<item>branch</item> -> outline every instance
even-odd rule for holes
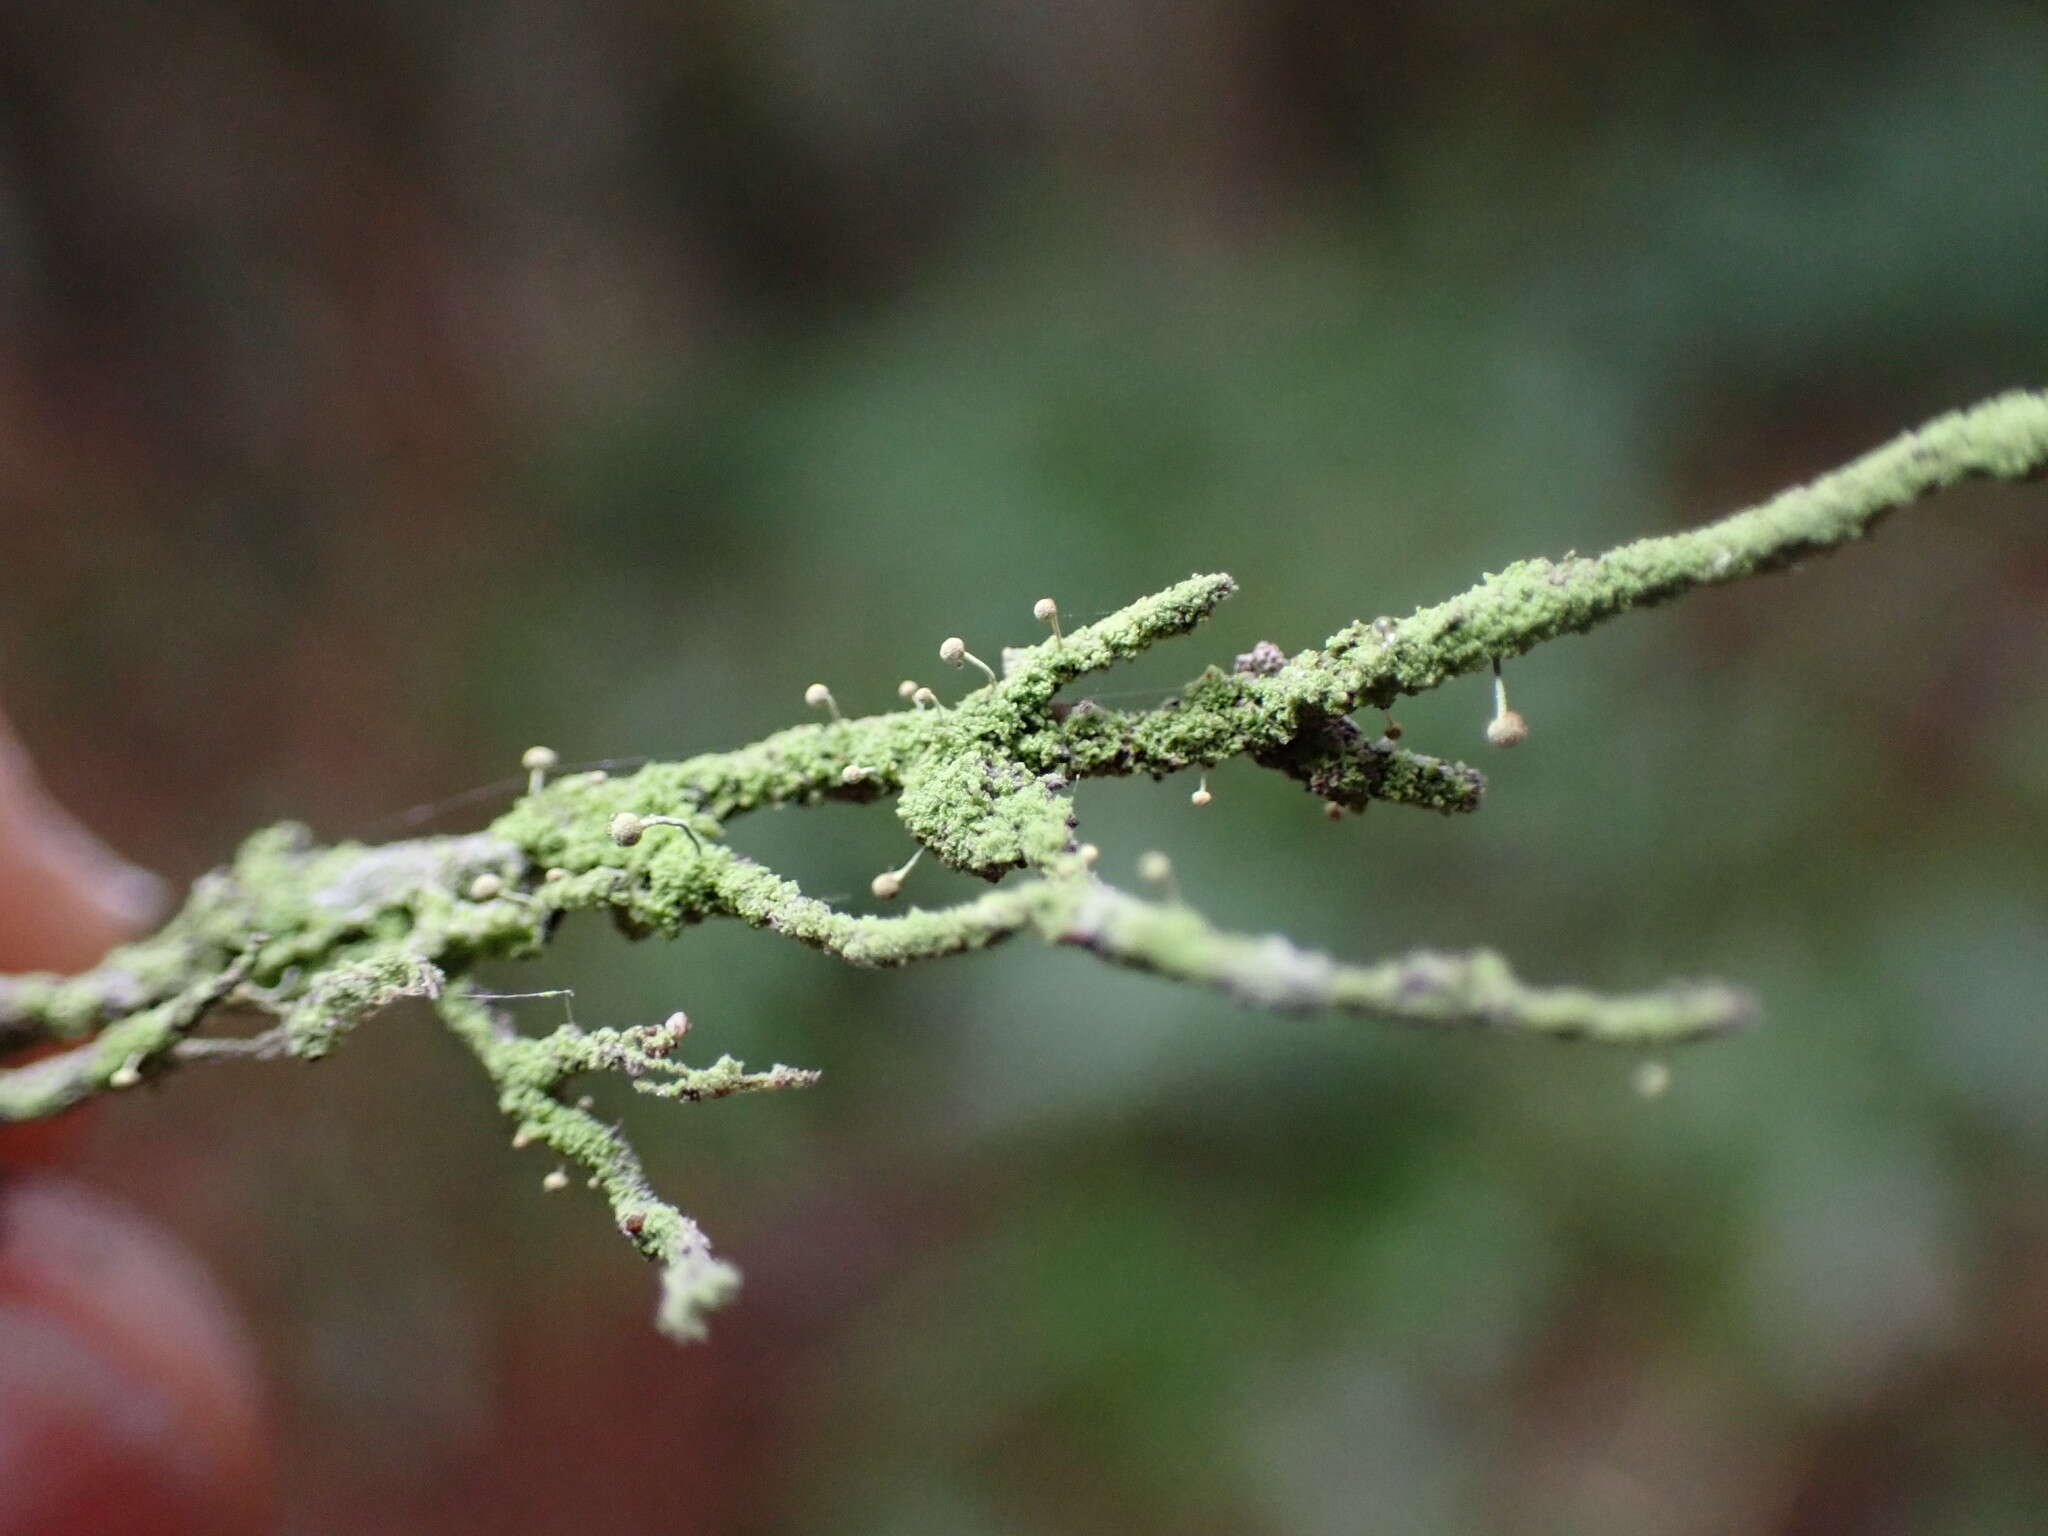
[[[675,936],[702,920],[732,919],[866,966],[899,966],[963,953],[1027,934],[1274,1011],[1329,1009],[1393,1020],[1656,1048],[1721,1034],[1752,1022],[1756,1006],[1740,989],[1703,981],[1621,996],[1521,982],[1498,955],[1420,953],[1362,966],[1303,951],[1282,937],[1226,934],[1177,899],[1145,900],[1099,881],[1070,791],[1083,778],[1203,769],[1240,756],[1295,780],[1339,815],[1379,800],[1453,814],[1477,810],[1486,786],[1478,770],[1372,737],[1349,716],[1690,590],[1772,571],[1856,539],[1906,502],[1969,477],[2025,479],[2048,467],[2048,395],[2015,393],[1940,419],[1806,486],[1692,532],[1640,540],[1593,559],[1527,560],[1405,620],[1358,621],[1293,658],[1266,642],[1148,710],[1108,711],[1076,691],[1090,675],[1198,626],[1235,588],[1229,576],[1195,576],[1092,624],[1062,633],[1050,598],[1037,606],[1052,638],[1002,652],[1003,672],[948,704],[924,687],[897,712],[844,720],[821,684],[810,694],[835,714],[735,750],[644,767],[627,778],[592,771],[548,780],[554,754],[530,752],[531,789],[484,833],[323,848],[293,825],[256,833],[228,866],[197,881],[183,910],[158,933],[77,976],[0,977],[0,1049],[71,1041],[70,1050],[0,1073],[0,1123],[39,1117],[195,1062],[327,1055],[362,1020],[398,997],[427,997],[491,1083],[521,1145],[544,1143],[607,1197],[620,1230],[663,1271],[662,1329],[692,1339],[739,1279],[690,1219],[650,1191],[630,1144],[567,1087],[586,1073],[621,1073],[644,1095],[697,1102],[811,1084],[817,1074],[784,1065],[753,1074],[727,1056],[699,1069],[675,1061],[689,1021],[522,1037],[468,983],[480,962],[539,955],[566,912],[604,910],[631,936]],[[726,824],[755,809],[831,801],[890,802],[918,853],[1003,884],[972,902],[896,915],[840,910],[724,845]],[[197,1033],[228,1007],[269,1017],[268,1027],[238,1038]],[[873,880],[878,900],[896,895],[916,858]],[[1490,739],[1519,740],[1503,703]],[[957,638],[939,649],[956,666],[975,661]]]
[[[1096,881],[1081,893],[1054,937],[1126,966],[1216,988],[1248,1006],[1275,1011],[1334,1010],[1413,1023],[1472,1027],[1632,1046],[1657,1046],[1688,1042],[1748,1027],[1756,1021],[1756,1002],[1742,990],[1711,982],[1677,984],[1643,994],[1604,996],[1576,988],[1534,988],[1518,980],[1502,957],[1488,951],[1458,954],[1423,951],[1370,966],[1343,964],[1274,935],[1256,938],[1226,933],[1184,905],[1146,902]]]
[[[1417,694],[1566,634],[1580,633],[1632,609],[1651,606],[1700,587],[1725,584],[1784,569],[1864,536],[1894,511],[1971,477],[2009,481],[2039,478],[2048,466],[2048,393],[2015,391],[1937,419],[1808,484],[1697,530],[1635,541],[1595,558],[1535,559],[1518,563],[1447,602],[1419,610],[1400,624],[1358,623],[1336,633],[1307,666],[1349,707],[1362,699],[1385,705],[1401,694]]]

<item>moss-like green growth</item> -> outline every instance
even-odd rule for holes
[[[1295,779],[1337,813],[1379,800],[1449,813],[1478,809],[1485,785],[1478,771],[1369,737],[1349,716],[1690,589],[1766,572],[1860,536],[1896,507],[1968,476],[2020,479],[2048,467],[2048,396],[2016,393],[1941,419],[1811,484],[1697,531],[1631,543],[1595,559],[1527,560],[1405,620],[1359,621],[1294,657],[1265,643],[1149,710],[1111,711],[1067,692],[1089,675],[1197,626],[1235,587],[1227,575],[1194,576],[1088,626],[1003,653],[1004,674],[953,703],[795,726],[735,751],[541,783],[553,756],[530,757],[535,786],[483,834],[324,848],[291,824],[255,834],[154,937],[119,949],[86,975],[0,978],[0,1052],[44,1041],[84,1043],[0,1075],[0,1122],[36,1118],[193,1061],[230,1056],[325,1056],[363,1018],[401,996],[427,996],[494,1086],[518,1144],[545,1144],[606,1197],[620,1231],[664,1272],[658,1324],[674,1338],[696,1338],[739,1281],[692,1221],[649,1189],[631,1147],[568,1091],[580,1075],[616,1072],[653,1096],[694,1101],[807,1085],[816,1074],[782,1065],[754,1074],[727,1056],[702,1069],[675,1062],[688,1022],[522,1037],[466,980],[481,960],[537,955],[566,911],[606,910],[628,934],[673,936],[694,923],[728,917],[868,966],[893,966],[964,952],[1027,933],[1273,1010],[1332,1009],[1429,1025],[1463,1025],[1643,1047],[1703,1038],[1746,1025],[1755,1008],[1739,989],[1703,982],[1624,997],[1523,984],[1498,955],[1419,953],[1372,965],[1347,965],[1273,937],[1226,934],[1177,900],[1144,900],[1097,879],[1066,789],[1083,777],[1176,773],[1242,756]],[[836,909],[724,844],[727,822],[761,807],[891,799],[908,835],[937,861],[1003,883],[980,898],[941,910],[875,916]],[[203,1036],[201,1026],[231,1008],[274,1020],[255,1036]]]

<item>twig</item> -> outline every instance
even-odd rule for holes
[[[1755,1018],[1747,993],[1707,981],[1621,997],[1521,982],[1497,955],[1419,953],[1362,966],[1303,951],[1283,938],[1228,935],[1178,900],[1147,901],[1097,880],[1069,790],[1079,778],[1208,769],[1239,756],[1296,779],[1338,815],[1378,800],[1452,813],[1477,809],[1485,786],[1478,770],[1371,738],[1347,717],[1693,589],[1773,571],[1861,536],[1897,507],[1970,476],[2023,479],[2048,466],[2048,395],[2020,392],[1938,420],[1806,486],[1692,532],[1641,540],[1595,558],[1525,561],[1407,619],[1359,621],[1293,658],[1265,643],[1149,710],[1114,711],[1056,697],[1093,673],[1197,626],[1235,587],[1227,575],[1194,576],[1090,625],[1062,631],[1050,598],[1033,611],[1053,637],[1003,654],[1004,673],[943,708],[912,683],[903,710],[845,719],[820,684],[812,693],[836,718],[792,727],[739,750],[647,765],[626,778],[591,771],[552,777],[553,753],[528,752],[529,792],[483,834],[321,847],[292,825],[252,836],[229,867],[202,878],[172,922],[83,975],[0,977],[0,1052],[43,1041],[86,1043],[0,1075],[0,1122],[36,1118],[190,1062],[324,1056],[362,1019],[400,996],[426,997],[477,1060],[523,1145],[539,1142],[583,1169],[637,1249],[663,1267],[662,1329],[692,1339],[739,1279],[691,1220],[650,1191],[630,1145],[563,1088],[581,1073],[623,1073],[644,1094],[697,1101],[806,1085],[816,1074],[787,1066],[751,1074],[729,1057],[700,1069],[671,1062],[688,1022],[523,1036],[466,983],[480,961],[538,955],[563,912],[602,909],[633,934],[674,936],[703,919],[733,918],[866,966],[897,966],[965,952],[1027,933],[1271,1010],[1320,1009],[1644,1047],[1722,1034]],[[951,867],[1008,882],[972,902],[884,917],[840,910],[723,845],[726,823],[761,807],[888,799],[918,847]],[[273,1025],[245,1039],[195,1034],[223,1002],[271,1015]],[[1491,739],[1521,740],[1526,726],[1501,698]],[[901,890],[909,864],[874,885],[881,897]],[[944,659],[976,660],[948,639]]]

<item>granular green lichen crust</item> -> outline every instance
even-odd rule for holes
[[[1750,997],[1719,982],[1684,983],[1625,997],[1524,983],[1497,954],[1418,953],[1358,966],[1300,949],[1282,937],[1226,934],[1176,898],[1146,899],[1103,882],[1079,833],[1073,785],[1090,777],[1173,774],[1242,757],[1291,777],[1338,815],[1380,801],[1452,814],[1477,810],[1486,785],[1478,770],[1376,737],[1351,717],[1684,591],[1764,573],[1860,537],[1895,508],[1964,478],[2027,479],[2048,467],[2048,395],[2017,392],[1942,418],[1816,481],[1696,531],[1635,541],[1599,557],[1526,560],[1406,619],[1359,621],[1294,656],[1266,642],[1146,710],[1106,710],[1087,697],[1085,678],[1198,626],[1235,588],[1227,575],[1195,575],[1095,623],[1002,652],[1002,677],[947,700],[933,695],[880,715],[798,724],[745,747],[614,775],[577,772],[540,784],[554,755],[528,754],[537,785],[483,833],[325,847],[291,824],[251,836],[228,866],[197,881],[183,910],[156,935],[117,950],[84,975],[0,977],[0,1053],[39,1042],[76,1042],[58,1055],[0,1072],[0,1122],[31,1119],[207,1058],[327,1055],[365,1018],[400,997],[424,997],[477,1060],[520,1144],[546,1146],[563,1162],[546,1187],[565,1188],[569,1164],[607,1201],[620,1232],[664,1273],[658,1323],[673,1338],[696,1338],[739,1281],[692,1220],[650,1190],[632,1148],[572,1090],[589,1073],[621,1074],[650,1096],[699,1101],[808,1085],[816,1074],[784,1065],[753,1073],[728,1056],[698,1068],[677,1061],[689,1021],[522,1036],[467,980],[480,961],[538,956],[565,913],[603,910],[629,935],[674,937],[695,923],[729,918],[868,967],[904,966],[1028,935],[1275,1010],[1331,1009],[1425,1025],[1474,1027],[1633,1046],[1663,1046],[1727,1032],[1754,1018]],[[996,883],[985,895],[940,910],[856,913],[818,899],[724,843],[726,823],[756,809],[888,801],[912,847]],[[253,1035],[201,1033],[229,1013],[269,1020]]]

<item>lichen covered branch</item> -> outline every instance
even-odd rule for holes
[[[1503,958],[1487,950],[1461,954],[1421,951],[1372,965],[1345,964],[1303,948],[1278,935],[1251,937],[1223,932],[1184,904],[1148,902],[1095,881],[1080,895],[1054,937],[1133,968],[1212,987],[1249,1006],[1278,1012],[1326,1009],[1422,1024],[1459,1026],[1644,1047],[1683,1043],[1746,1027],[1756,1020],[1756,1002],[1746,991],[1715,982],[1676,984],[1642,994],[1605,995],[1570,987],[1533,987],[1519,980]]]
[[[1036,607],[1052,636],[1003,651],[1000,676],[951,637],[939,657],[986,681],[951,699],[909,683],[903,709],[849,720],[821,683],[805,696],[832,714],[741,747],[613,777],[599,771],[548,778],[554,755],[530,752],[531,789],[481,834],[323,847],[292,825],[257,833],[155,936],[120,949],[83,975],[0,977],[0,1054],[39,1044],[59,1052],[0,1072],[0,1122],[30,1119],[206,1061],[325,1056],[370,1014],[403,997],[425,998],[476,1060],[522,1145],[542,1144],[564,1161],[543,1183],[565,1188],[571,1164],[607,1199],[621,1232],[663,1271],[660,1326],[676,1338],[694,1338],[739,1280],[692,1220],[650,1190],[630,1144],[569,1087],[586,1074],[622,1074],[640,1094],[696,1102],[810,1084],[817,1074],[781,1065],[753,1074],[727,1056],[700,1068],[678,1060],[689,1021],[522,1036],[469,983],[479,963],[539,955],[566,913],[602,911],[631,936],[676,936],[695,923],[728,918],[864,966],[901,967],[1028,935],[1272,1010],[1328,1009],[1419,1024],[1476,1027],[1631,1046],[1662,1046],[1724,1033],[1755,1017],[1747,993],[1708,981],[1619,996],[1521,981],[1498,955],[1420,953],[1350,965],[1273,937],[1223,933],[1167,889],[1149,900],[1099,879],[1072,791],[1086,778],[1202,770],[1239,757],[1293,779],[1339,817],[1379,801],[1455,814],[1478,809],[1486,783],[1476,768],[1411,750],[1351,718],[1639,607],[1778,568],[1860,537],[1893,509],[1967,477],[2035,477],[2048,465],[2048,396],[2014,393],[1936,421],[1809,485],[1695,531],[1641,540],[1597,557],[1525,561],[1407,619],[1360,621],[1295,656],[1264,642],[1146,710],[1106,710],[1087,696],[1089,676],[1199,625],[1235,588],[1227,575],[1194,576],[1095,623],[1062,632],[1050,598]],[[938,910],[852,912],[817,899],[725,843],[727,824],[754,809],[832,801],[890,804],[916,854],[999,883],[981,897]],[[1500,695],[1488,739],[1507,746],[1527,732]],[[266,1020],[253,1034],[200,1033],[230,1013]],[[878,900],[898,895],[916,858],[872,880]]]
[[[1302,661],[1302,670],[1323,681],[1331,707],[1389,703],[1400,695],[1420,693],[1548,641],[1702,587],[1774,572],[1862,537],[1893,512],[1929,494],[1972,478],[2012,481],[2040,477],[2048,465],[2048,393],[2017,390],[1936,419],[1803,486],[1698,529],[1633,541],[1597,557],[1521,561],[1451,600],[1421,609],[1404,621],[1355,622]]]

